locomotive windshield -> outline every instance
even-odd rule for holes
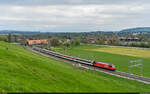
[[[116,67],[112,64],[110,64],[111,67]]]

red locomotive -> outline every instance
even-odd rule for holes
[[[84,59],[72,57],[73,56],[64,55],[60,54],[60,57],[64,58],[68,60],[75,61],[81,63],[88,64],[89,65],[93,65],[93,66],[102,68],[114,71],[116,70],[115,66],[112,64],[102,62],[98,62]]]
[[[94,66],[106,69],[114,71],[115,70],[116,70],[115,66],[112,64],[110,64],[102,62],[95,62],[94,60],[93,65]]]

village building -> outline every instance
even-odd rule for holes
[[[104,41],[108,41],[112,43],[116,41],[118,39],[114,38],[105,38]]]
[[[120,37],[119,40],[122,41],[129,41],[127,42],[132,41],[140,41],[140,39],[136,37],[132,38],[131,37],[127,38],[123,37]]]
[[[98,38],[87,38],[85,39],[91,43],[94,43],[98,40],[100,39]]]
[[[48,39],[40,39],[38,40],[27,40],[27,45],[33,45],[44,44],[48,44]]]

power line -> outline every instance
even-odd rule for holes
[[[128,68],[129,74],[132,74],[132,71],[134,67],[139,67],[140,69],[140,75],[143,76],[143,63],[141,59],[139,60],[129,61],[128,64]]]

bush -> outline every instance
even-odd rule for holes
[[[54,46],[59,46],[60,44],[59,40],[54,38],[52,39],[50,39],[49,42],[50,45],[56,47]]]
[[[5,41],[6,42],[7,41],[7,37],[3,35],[0,35],[0,41]]]
[[[72,46],[76,46],[80,45],[80,41],[78,40],[72,40],[71,43]]]

